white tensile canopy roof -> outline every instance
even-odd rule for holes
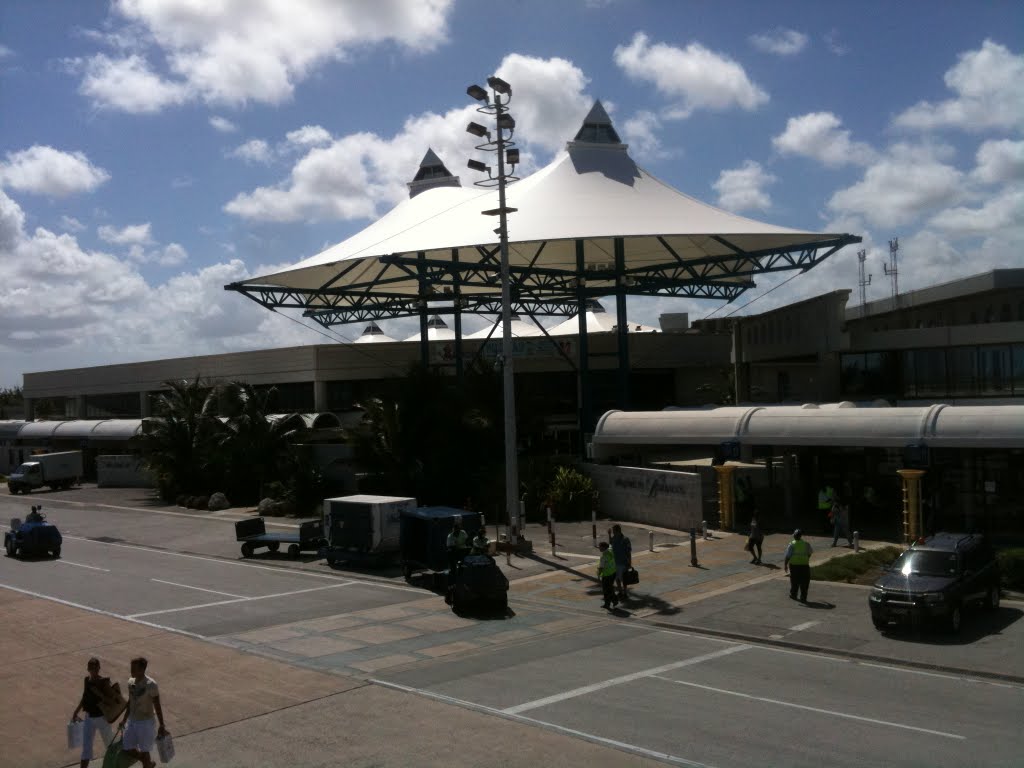
[[[508,217],[510,265],[514,268],[575,272],[577,240],[583,243],[585,268],[595,273],[585,283],[592,297],[617,291],[613,269],[616,240],[621,240],[626,271],[665,266],[677,274],[659,276],[680,281],[712,281],[746,287],[765,254],[840,247],[859,238],[785,228],[730,213],[683,194],[637,166],[619,140],[604,109],[597,102],[575,140],[547,166],[507,188],[507,206],[517,210]],[[480,214],[499,207],[497,191],[441,185],[419,192],[352,237],[283,271],[242,281],[226,287],[253,295],[287,295],[293,306],[342,308],[366,297],[364,290],[391,296],[419,297],[422,290],[415,268],[379,260],[387,256],[423,257],[427,262],[452,264],[455,249],[460,265],[481,265],[496,271],[493,253],[498,246],[497,217]],[[463,281],[459,287],[462,295],[498,295],[500,282]],[[434,274],[437,282],[453,282],[451,272]],[[350,295],[344,289],[361,285]],[[797,266],[814,266],[813,260]]]
[[[449,328],[442,318],[437,315],[433,315],[428,322],[427,327],[427,337],[429,341],[448,340],[455,339],[455,332]],[[408,337],[403,341],[420,341],[420,333],[416,333]]]
[[[542,332],[535,323],[523,321],[518,314],[512,314],[511,319],[511,335],[514,337],[533,337],[542,335]],[[503,330],[501,321],[500,320],[491,326],[488,326],[476,332],[464,335],[464,339],[501,339]]]
[[[616,330],[617,319],[606,312],[600,302],[596,301],[588,302],[588,310],[586,314],[586,327],[588,333],[594,333],[611,332]],[[566,320],[548,330],[549,334],[553,336],[570,335],[577,335],[579,331],[579,316],[577,315]],[[644,332],[659,332],[658,328],[630,321],[627,325],[629,333]]]
[[[388,335],[375,323],[369,323],[365,328],[360,336],[352,342],[358,344],[373,343],[381,343],[397,341],[398,340]]]

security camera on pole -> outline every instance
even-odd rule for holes
[[[468,168],[487,173],[487,179],[476,182],[478,186],[498,188],[499,208],[483,211],[483,215],[498,216],[499,226],[495,231],[500,237],[500,269],[502,285],[502,345],[501,360],[503,380],[505,455],[506,511],[510,526],[509,547],[517,547],[524,543],[520,515],[515,398],[511,324],[512,318],[507,219],[507,215],[517,209],[506,207],[506,185],[519,179],[513,175],[515,167],[519,162],[519,151],[512,140],[515,128],[515,121],[508,111],[512,90],[510,84],[493,75],[487,81],[491,93],[476,84],[467,87],[467,94],[481,103],[477,111],[494,118],[495,126],[494,133],[478,123],[470,122],[466,132],[485,140],[477,149],[495,153],[497,158],[496,172],[484,163],[473,159],[468,162]]]

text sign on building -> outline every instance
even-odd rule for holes
[[[591,478],[599,494],[602,514],[616,519],[682,530],[700,525],[702,504],[701,479],[697,474],[672,471],[601,465],[587,465],[585,471]]]
[[[570,340],[541,338],[512,338],[512,356],[519,358],[555,357],[560,353],[574,359],[574,342]],[[448,341],[441,345],[431,344],[431,360],[436,363],[455,362],[455,341]],[[502,340],[491,338],[480,346],[479,357],[495,361],[502,355]],[[464,359],[471,359],[477,355],[477,349],[470,340],[463,343],[463,355]]]

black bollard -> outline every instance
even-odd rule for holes
[[[697,556],[696,543],[696,528],[692,527],[690,529],[690,541],[691,563],[691,567],[699,567]]]

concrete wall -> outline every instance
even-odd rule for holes
[[[156,486],[151,474],[143,465],[142,461],[138,456],[130,455],[101,455],[96,457],[97,481],[98,487],[133,488],[151,488]]]
[[[703,516],[701,478],[696,474],[661,470],[589,464],[581,468],[591,478],[600,496],[600,513],[614,519],[679,530],[699,527]]]

